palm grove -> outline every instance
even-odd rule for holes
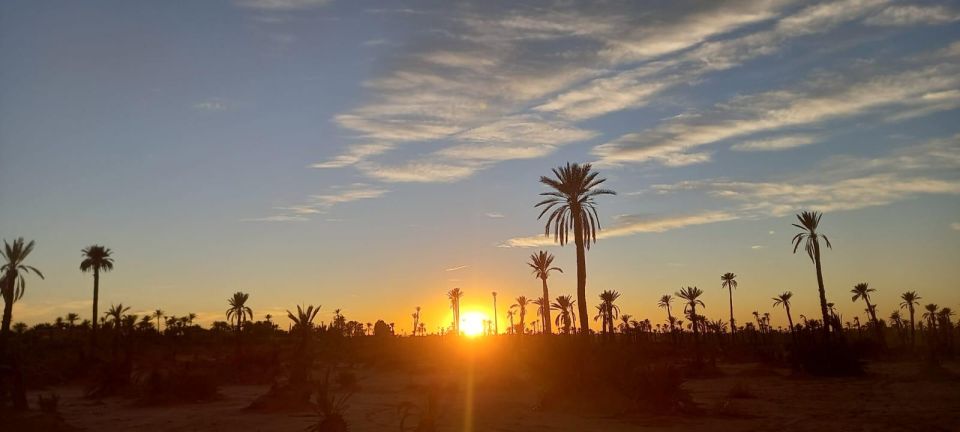
[[[675,293],[658,295],[656,305],[666,313],[662,320],[638,319],[621,312],[619,291],[605,290],[598,294],[593,317],[604,337],[595,340],[645,341],[692,347],[691,358],[700,361],[703,343],[722,344],[749,344],[781,339],[786,344],[832,346],[847,337],[873,341],[885,349],[892,334],[902,350],[914,351],[921,339],[930,358],[952,352],[956,333],[952,309],[931,303],[921,306],[921,295],[907,290],[886,321],[879,316],[879,306],[872,297],[876,290],[864,282],[851,287],[852,300],[865,306],[865,324],[855,317],[850,322],[835,311],[835,304],[829,301],[824,281],[823,256],[833,246],[821,229],[822,213],[802,211],[793,226],[798,230],[791,243],[795,254],[802,248],[812,264],[816,283],[809,291],[818,295],[820,312],[815,319],[801,314],[796,321],[790,306],[795,294],[788,291],[772,297],[771,306],[782,308],[788,329],[771,326],[769,313],[753,312],[755,322],[739,323],[734,319],[739,276],[731,271],[721,275],[717,289],[727,290],[729,316],[710,321],[704,314],[703,290],[695,286],[684,286]],[[206,330],[193,322],[197,315],[172,316],[158,308],[140,317],[129,313],[130,306],[112,305],[104,314],[98,309],[102,276],[114,269],[114,254],[108,246],[92,245],[82,249],[79,270],[92,276],[92,314],[77,325],[81,315],[72,312],[54,322],[37,324],[30,328],[24,323],[13,324],[14,304],[28,293],[27,288],[44,279],[43,271],[32,265],[35,243],[18,238],[3,243],[0,283],[4,305],[0,335],[0,362],[18,370],[17,338],[34,331],[66,331],[86,335],[90,352],[100,348],[100,333],[107,330],[115,347],[122,338],[150,334],[163,338],[177,338],[195,332],[217,332],[234,335],[239,354],[245,334],[261,331],[297,338],[301,357],[311,352],[311,335],[321,331],[334,331],[347,337],[396,336],[395,324],[381,320],[374,323],[347,320],[337,308],[328,323],[314,324],[320,306],[296,306],[296,312],[287,311],[290,324],[286,332],[267,315],[263,321],[255,321],[249,295],[238,291],[227,299],[226,320],[215,322]],[[519,336],[537,333],[569,335],[592,340],[589,320],[586,255],[601,231],[598,199],[616,193],[602,187],[606,180],[589,164],[571,163],[552,169],[552,176],[542,176],[539,181],[547,188],[534,206],[539,212],[538,219],[545,221],[544,234],[563,247],[572,241],[576,260],[576,296],[551,294],[550,275],[564,271],[554,264],[555,257],[545,250],[532,254],[527,263],[540,287],[537,297],[517,296],[506,309],[508,327],[502,332],[487,322],[483,333]],[[452,322],[429,332],[419,305],[411,316],[413,325],[408,334],[419,337],[431,334],[460,335],[460,303],[466,293],[458,287],[446,292],[452,315]],[[26,405],[22,396],[13,398],[15,407]],[[297,376],[304,377],[306,365],[301,363]],[[494,316],[496,296],[493,292]]]

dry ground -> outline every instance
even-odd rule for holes
[[[869,366],[867,377],[835,379],[791,377],[787,370],[765,368],[756,364],[723,365],[720,378],[690,380],[684,385],[701,410],[700,414],[663,416],[645,415],[604,415],[570,412],[542,412],[536,410],[537,392],[522,383],[486,382],[484,374],[478,373],[472,381],[462,377],[441,377],[427,373],[405,375],[357,370],[362,389],[350,400],[347,415],[352,431],[398,431],[400,420],[396,406],[403,401],[425,405],[424,386],[427,382],[440,382],[441,431],[467,431],[467,406],[472,406],[472,431],[703,431],[907,431],[960,431],[960,381],[929,376],[920,363],[875,363]],[[139,407],[124,399],[107,399],[99,402],[83,399],[81,388],[65,387],[47,390],[61,395],[60,410],[69,424],[93,431],[118,430],[158,431],[302,431],[313,419],[310,412],[265,414],[245,412],[241,409],[268,389],[262,386],[227,386],[221,388],[222,399],[208,403],[162,407]],[[946,366],[955,374],[960,372],[960,365],[953,363]]]

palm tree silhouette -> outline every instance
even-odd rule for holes
[[[416,306],[415,311],[416,312],[412,314],[413,322],[413,335],[416,335],[417,330],[419,326],[420,319],[421,307],[420,306]]]
[[[822,238],[827,248],[832,248],[830,241],[824,234],[817,232],[822,215],[814,211],[810,212],[804,211],[796,217],[801,224],[791,224],[804,231],[795,235],[792,240],[795,254],[801,243],[804,243],[806,252],[815,265],[817,279],[820,299],[821,311],[825,325],[823,330],[826,337],[829,337],[829,326],[825,324],[830,322],[831,318],[828,313],[826,296],[822,273],[821,258],[821,249],[819,239]]]
[[[922,298],[914,291],[903,292],[901,296],[902,301],[900,305],[901,309],[906,307],[909,311],[910,321],[911,347],[915,347],[915,306],[919,306],[919,300]]]
[[[236,329],[237,335],[241,333],[244,321],[248,318],[252,319],[253,315],[252,309],[244,304],[249,298],[249,294],[237,291],[232,297],[227,300],[230,307],[226,311],[227,321],[236,320]]]
[[[875,289],[869,287],[867,283],[857,283],[851,291],[852,295],[853,293],[852,300],[854,302],[861,298],[866,304],[867,308],[871,320],[871,324],[874,328],[874,330],[877,334],[878,340],[882,345],[884,341],[883,336],[883,331],[876,316],[875,309],[875,305],[872,305],[870,301],[870,293],[875,292]]]
[[[667,309],[667,311],[671,334],[674,332],[675,322],[671,312],[671,304],[674,298],[669,294],[663,294],[658,303],[658,307]]]
[[[79,320],[79,315],[76,313],[71,312],[66,315],[66,320],[72,329],[75,325],[76,321]]]
[[[152,314],[152,316],[156,319],[157,323],[157,329],[158,333],[162,331],[161,323],[161,319],[164,315],[164,311],[160,309],[156,309]]]
[[[550,211],[545,228],[545,235],[549,235],[553,226],[555,241],[559,242],[561,246],[567,243],[569,238],[569,230],[573,230],[577,261],[577,301],[579,302],[580,326],[585,332],[588,327],[586,296],[586,271],[585,252],[596,239],[596,231],[601,229],[594,199],[600,195],[615,195],[615,191],[597,188],[607,179],[597,178],[598,173],[592,171],[591,164],[567,164],[552,170],[556,178],[542,176],[539,181],[554,190],[541,193],[546,199],[534,205],[543,208],[538,220]]]
[[[549,299],[548,285],[547,280],[551,271],[555,270],[563,273],[562,269],[552,266],[554,256],[548,252],[542,250],[537,253],[530,256],[531,261],[527,264],[533,269],[534,276],[542,280],[542,299]],[[549,307],[540,307],[540,314],[543,322],[544,334],[552,334],[552,325]]]
[[[519,315],[519,324],[521,328],[525,328],[525,321],[526,309],[530,301],[524,296],[518,296],[516,299],[516,303],[510,306],[510,310],[518,309]]]
[[[510,323],[510,329],[509,333],[514,335],[516,328],[514,323],[514,319],[513,319],[515,314],[512,310],[508,310],[507,315],[508,319]]]
[[[576,316],[572,309],[576,301],[572,300],[572,296],[568,295],[558,296],[555,301],[551,306],[554,309],[560,312],[555,320],[555,324],[562,327],[564,334],[570,334],[573,322],[576,318]]]
[[[109,248],[99,245],[92,245],[82,250],[83,259],[80,265],[80,270],[85,273],[89,271],[93,271],[94,283],[93,301],[92,308],[92,316],[91,346],[95,346],[96,342],[99,290],[99,279],[101,271],[107,272],[113,269],[114,263],[111,256],[112,252]]]
[[[792,292],[786,291],[778,296],[773,298],[773,306],[783,306],[785,310],[787,315],[791,333],[792,335],[794,332],[794,328],[790,308],[790,304],[792,296]]]
[[[0,289],[4,302],[4,308],[2,320],[0,327],[0,357],[6,354],[6,343],[10,330],[13,303],[22,298],[26,288],[24,276],[32,272],[42,279],[45,279],[41,271],[23,263],[33,250],[35,242],[24,243],[24,239],[20,236],[11,244],[4,240],[4,249],[0,253],[5,262],[1,268],[2,274],[0,278]]]
[[[601,302],[599,306],[600,314],[603,319],[602,326],[603,333],[612,334],[614,330],[614,320],[619,316],[620,312],[619,306],[615,305],[614,302],[620,297],[620,293],[616,291],[606,290],[599,295]]]
[[[695,351],[699,360],[698,321],[699,317],[696,312],[697,305],[705,307],[704,303],[699,298],[704,292],[695,286],[693,287],[686,287],[675,293],[676,296],[686,301],[685,308],[685,313],[687,311],[691,320],[691,324],[695,346]]]
[[[931,331],[936,330],[937,326],[937,315],[939,308],[937,304],[931,304],[926,304],[925,308],[926,312],[925,311],[922,317],[927,320],[927,324]]]
[[[456,335],[460,335],[460,301],[464,294],[460,288],[454,288],[448,291],[447,296],[451,303],[451,308],[453,312],[453,321],[454,331]]]
[[[734,317],[732,295],[732,290],[736,288],[738,284],[736,280],[736,276],[734,273],[728,272],[721,276],[722,288],[728,289],[729,295],[730,323],[731,335],[735,334],[736,330],[735,322]]]
[[[107,321],[116,329],[119,330],[124,319],[125,313],[130,310],[130,307],[124,307],[122,303],[116,305],[112,305],[104,315],[111,320]]]

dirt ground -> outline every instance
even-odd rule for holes
[[[960,381],[926,373],[920,363],[874,363],[868,367],[868,375],[861,378],[820,378],[792,377],[787,370],[766,368],[756,364],[721,365],[722,375],[716,378],[689,380],[684,385],[699,408],[699,413],[686,415],[612,414],[605,415],[578,413],[569,410],[537,411],[537,392],[522,385],[485,385],[466,378],[462,384],[443,387],[439,397],[440,430],[447,431],[722,431],[960,431]],[[227,386],[220,389],[221,399],[212,402],[164,407],[140,407],[120,397],[94,402],[82,397],[82,389],[75,387],[52,388],[42,393],[56,392],[60,397],[60,411],[67,423],[92,431],[117,430],[159,431],[303,431],[315,418],[311,412],[287,413],[253,413],[242,410],[254,399],[268,390],[263,386]],[[349,401],[347,416],[351,431],[399,431],[401,416],[397,408],[403,401],[423,407],[426,400],[419,382],[438,378],[380,373],[373,375],[368,371],[359,370],[360,389]],[[960,365],[953,363],[945,366],[955,374],[960,373]]]

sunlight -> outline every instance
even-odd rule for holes
[[[465,312],[461,317],[461,330],[463,334],[469,337],[474,337],[482,335],[484,332],[485,323],[488,319],[485,313],[472,311],[474,312]]]

